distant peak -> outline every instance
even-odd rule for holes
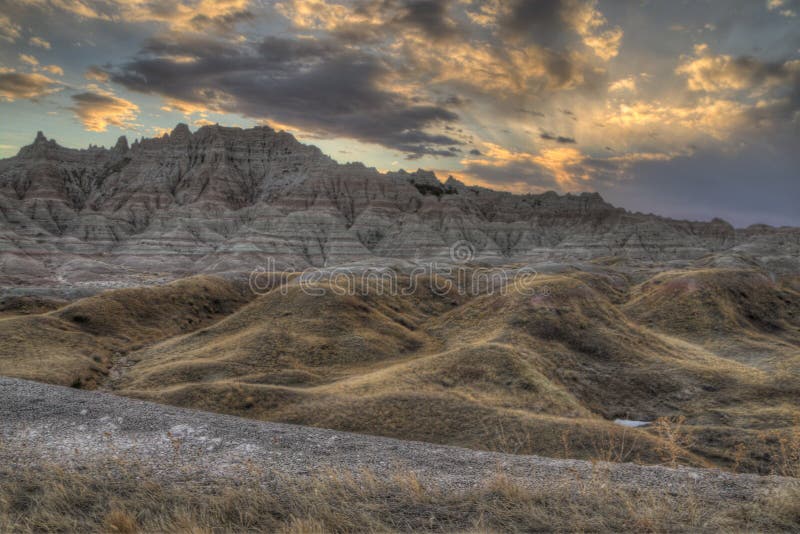
[[[191,136],[191,132],[187,124],[183,123],[178,123],[172,131],[170,135],[171,138],[175,138],[180,139],[187,138]]]
[[[30,145],[24,146],[18,151],[18,156],[23,157],[40,157],[47,154],[53,149],[61,148],[54,140],[46,138],[42,131],[38,131],[35,139]]]
[[[433,171],[423,170],[425,169],[418,168],[415,172],[409,174],[409,179],[412,183],[421,184],[425,184],[433,186],[440,186],[441,183]]]
[[[462,187],[466,187],[466,185],[462,182],[451,175],[450,174],[444,184],[445,185],[450,187],[454,187],[458,188]]]

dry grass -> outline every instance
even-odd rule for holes
[[[626,489],[612,483],[601,469],[590,481],[561,480],[545,488],[527,488],[500,474],[469,490],[455,491],[428,486],[412,474],[402,473],[382,480],[371,473],[320,472],[311,478],[291,480],[275,475],[266,485],[233,481],[200,484],[188,482],[158,483],[138,465],[116,463],[80,473],[49,465],[12,470],[8,466],[0,467],[0,531],[7,532],[110,532],[129,534],[141,532],[283,532],[287,533],[336,532],[542,532],[547,531],[646,532],[739,530],[752,531],[796,531],[800,526],[800,494],[794,489],[748,503],[725,501],[710,505],[698,496],[648,492]]]
[[[664,272],[634,286],[623,274],[612,271],[541,276],[528,284],[533,296],[487,294],[471,298],[434,294],[424,282],[412,295],[370,294],[310,296],[290,285],[286,295],[274,290],[245,305],[235,287],[200,276],[163,287],[108,292],[47,314],[13,318],[0,322],[0,374],[86,387],[99,383],[124,395],[241,416],[507,452],[653,463],[711,465],[761,473],[792,471],[784,466],[800,412],[800,297],[795,288],[774,283],[760,272],[713,269]],[[661,423],[646,429],[625,429],[610,422],[615,418],[674,422],[683,417],[678,437]]]
[[[14,316],[23,315],[39,314],[54,310],[66,305],[68,301],[56,298],[32,296],[8,296],[0,298],[0,319]]]
[[[0,320],[0,375],[31,379],[75,387],[92,388],[104,380],[115,358],[121,354],[164,339],[194,330],[229,315],[253,296],[239,285],[214,277],[196,276],[161,286],[113,290],[80,300],[44,314],[20,315]]]

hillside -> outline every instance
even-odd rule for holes
[[[489,450],[560,457],[731,467],[762,473],[796,473],[795,449],[800,450],[798,390],[800,319],[796,311],[800,296],[792,283],[774,282],[756,269],[710,269],[640,272],[634,277],[612,268],[596,266],[590,270],[569,269],[528,279],[524,291],[470,295],[432,290],[431,280],[423,279],[414,292],[392,292],[375,278],[347,294],[338,294],[329,282],[315,282],[316,295],[292,280],[257,297],[231,282],[211,277],[195,277],[162,286],[107,291],[48,312],[0,318],[0,374],[84,388],[97,388],[153,401],[254,418]],[[614,423],[615,418],[652,422],[650,426],[631,428]]]

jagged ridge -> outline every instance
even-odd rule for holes
[[[263,126],[249,129],[205,126],[193,133],[182,123],[170,133],[158,138],[137,140],[131,146],[123,136],[111,150],[93,146],[85,150],[65,149],[39,132],[34,142],[13,157],[0,161],[0,265],[12,283],[51,277],[66,264],[77,261],[84,273],[112,272],[121,268],[175,274],[251,269],[269,255],[285,266],[330,265],[376,257],[413,258],[447,257],[450,245],[461,240],[470,242],[478,258],[490,261],[576,260],[617,255],[646,262],[697,258],[713,252],[745,250],[770,257],[785,268],[786,257],[800,249],[800,232],[761,226],[738,231],[725,221],[689,222],[629,212],[606,203],[597,193],[519,195],[467,186],[451,177],[443,183],[427,171],[381,173],[360,163],[338,164],[315,147],[299,143],[292,135]],[[781,254],[769,254],[779,242]]]

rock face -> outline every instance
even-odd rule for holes
[[[170,134],[129,144],[123,136],[112,149],[93,147],[83,150],[65,148],[41,134],[14,157],[0,161],[0,283],[18,285],[48,280],[74,282],[76,277],[114,276],[123,273],[158,273],[171,276],[200,272],[250,271],[272,257],[279,266],[302,268],[387,257],[406,259],[448,258],[452,244],[465,240],[478,260],[497,262],[573,261],[620,255],[634,261],[655,262],[696,259],[713,253],[756,255],[784,270],[795,270],[800,241],[799,229],[758,226],[739,231],[720,219],[705,223],[681,221],[629,212],[608,204],[597,193],[520,195],[467,186],[451,177],[443,183],[427,171],[383,173],[358,163],[338,164],[315,147],[301,144],[290,134],[263,127],[248,129],[206,126],[193,133],[181,123]]]

